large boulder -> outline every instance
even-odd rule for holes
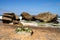
[[[13,13],[4,13],[2,17],[3,24],[4,23],[9,23],[13,22],[13,24],[18,24],[20,21],[19,17],[15,14]]]
[[[12,20],[14,16],[14,13],[4,13],[2,17],[3,24],[4,23],[10,23],[14,20]]]
[[[10,24],[8,23],[13,23],[15,27],[16,26],[21,26],[19,27],[23,26],[21,22],[20,21],[19,16],[15,15],[17,14],[11,13],[4,13],[2,17],[2,22],[5,23]]]
[[[58,15],[54,14],[49,13],[51,12],[47,12],[45,13],[41,13],[33,17],[37,20],[39,20],[43,22],[52,22],[57,20]]]
[[[32,20],[32,16],[28,13],[26,12],[22,12],[21,17],[22,15],[22,19],[27,20]]]

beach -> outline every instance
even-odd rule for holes
[[[0,40],[60,40],[60,0],[0,0]]]
[[[15,32],[15,30],[17,27],[13,25],[6,24],[0,23],[0,40],[60,40],[60,29],[54,28],[50,28],[38,27],[40,28],[36,27],[38,28],[32,26],[31,28],[33,31],[33,35],[30,36],[20,35]],[[29,25],[28,27],[30,27]]]

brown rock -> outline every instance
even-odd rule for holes
[[[41,21],[46,22],[56,21],[57,19],[57,15],[56,14],[52,14],[49,12],[45,12],[47,13],[43,13],[36,15],[38,16],[34,16],[34,18]]]
[[[2,19],[3,23],[11,23],[9,22],[17,23],[21,20],[19,18],[16,14],[12,13],[4,13]]]
[[[4,12],[3,17],[12,17],[13,19],[14,13],[5,13]]]
[[[13,24],[18,24],[20,21],[19,17],[15,14],[15,15],[13,19]]]
[[[21,15],[23,19],[27,20],[31,20],[32,18],[32,17],[29,13],[25,12],[24,11]]]
[[[19,17],[15,14],[14,18],[13,19],[13,23],[15,26],[22,27],[23,25],[20,21]]]
[[[16,14],[12,13],[4,13],[2,19],[3,23],[8,23],[6,24],[13,22],[13,24],[19,26],[17,25],[22,26],[22,23],[20,23],[19,15],[18,17]]]
[[[14,16],[14,13],[4,13],[2,19],[3,23],[10,23],[14,20],[12,20]]]
[[[23,27],[23,25],[20,21],[18,24],[14,24],[14,26],[19,27]]]
[[[7,20],[12,21],[12,19],[7,17],[3,17],[3,20]]]

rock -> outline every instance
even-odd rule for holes
[[[19,17],[15,14],[14,18],[13,19],[13,24],[19,24],[20,21]]]
[[[22,19],[27,20],[32,20],[32,16],[28,13],[26,12],[22,12],[21,17],[22,15]]]
[[[2,19],[3,23],[12,23],[10,22],[17,23],[18,24],[20,20],[18,16],[16,14],[12,13],[4,13]]]
[[[14,20],[20,21],[19,16],[15,14],[14,16]]]
[[[16,23],[15,26],[22,27],[23,27],[23,25],[20,21],[17,25]]]
[[[60,23],[57,21],[52,21],[52,23],[56,24]]]
[[[2,17],[3,24],[4,23],[8,23],[6,24],[12,23],[16,26],[19,26],[17,25],[22,26],[23,26],[21,22],[20,21],[19,16],[15,15],[17,14],[11,13],[4,13]]]
[[[10,21],[12,21],[12,19],[7,17],[3,17],[3,20]]]
[[[34,16],[34,18],[43,22],[52,22],[57,20],[58,15],[54,14],[49,13],[51,12],[47,12],[45,13],[41,13],[36,16]]]
[[[37,19],[34,17],[37,15],[32,15],[32,21],[36,21]]]
[[[3,24],[4,23],[10,23],[14,20],[12,20],[14,16],[14,13],[4,13],[2,17]]]

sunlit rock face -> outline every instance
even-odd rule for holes
[[[49,12],[44,12],[46,13],[41,13],[35,16],[34,17],[34,18],[43,22],[55,22],[57,19],[58,15],[56,14],[52,14]]]
[[[26,12],[22,12],[21,17],[22,15],[22,19],[27,20],[32,20],[32,16],[28,13]]]

